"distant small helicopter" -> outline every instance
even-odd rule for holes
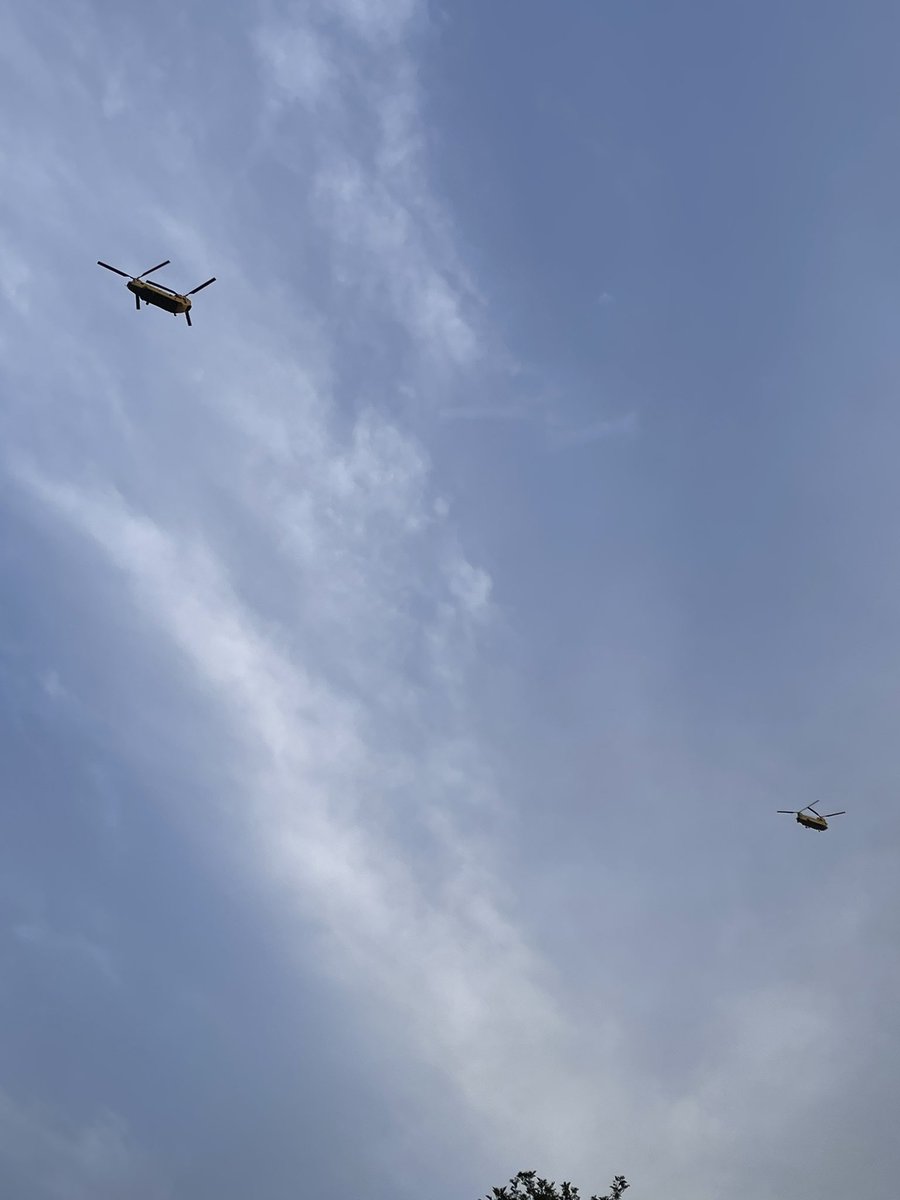
[[[98,259],[99,265],[127,279],[127,287],[135,296],[136,309],[140,310],[141,302],[159,307],[175,315],[184,313],[188,326],[192,325],[190,314],[192,303],[190,297],[217,280],[213,277],[185,294],[179,294],[168,288],[145,278],[170,263],[169,259],[135,277],[131,277],[126,273]]]
[[[823,815],[818,814],[812,804],[796,812],[792,810],[777,810],[778,814],[795,815],[797,822],[807,828],[823,831],[828,829],[827,818],[839,815],[844,815],[846,810]],[[806,811],[811,809],[811,815]]]

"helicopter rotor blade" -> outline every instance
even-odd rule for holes
[[[192,328],[192,323],[189,311],[185,311],[185,315],[188,326]]]
[[[822,815],[826,818],[832,817],[838,815],[845,815],[846,810],[840,810],[840,811]]]
[[[171,260],[165,260],[165,261],[149,269],[136,278],[143,278],[151,274],[169,264]]]
[[[189,296],[193,295],[216,281],[216,277],[213,277],[185,294],[185,296]]]
[[[127,279],[132,278],[127,273],[104,262],[97,260],[97,264]]]
[[[140,312],[140,298],[138,294],[135,294],[135,298],[136,310]]]
[[[797,815],[795,810],[776,810],[778,814],[793,815]]]

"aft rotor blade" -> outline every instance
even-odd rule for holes
[[[149,275],[165,266],[170,264],[170,260],[165,260],[165,261],[149,269],[144,272],[136,278],[142,278]]]
[[[139,312],[140,310],[140,299],[139,295],[135,292],[135,300],[136,308]]]
[[[776,810],[778,814],[793,815],[797,815],[795,810]]]
[[[98,259],[97,264],[125,278],[130,279],[131,277],[127,273],[116,268]]]
[[[195,288],[185,294],[186,296],[190,296],[198,292],[216,281],[216,277],[213,277],[208,280],[202,284]]]
[[[822,815],[826,818],[831,817],[838,815],[845,815],[846,810],[840,810],[840,811]]]

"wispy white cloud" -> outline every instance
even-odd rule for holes
[[[604,884],[602,845],[578,890],[567,863],[551,908],[557,941],[567,929],[584,976],[573,985],[554,942],[539,949],[522,898],[544,885],[550,869],[537,850],[518,881],[505,851],[515,832],[515,798],[504,796],[476,722],[505,599],[441,497],[429,448],[433,418],[522,421],[558,450],[639,432],[636,414],[594,409],[583,422],[549,401],[507,405],[493,384],[508,367],[429,176],[413,32],[428,15],[418,4],[346,2],[338,5],[270,6],[245,29],[260,92],[222,108],[236,129],[247,111],[252,131],[217,158],[212,119],[188,118],[181,97],[163,89],[155,106],[122,101],[116,43],[86,9],[76,67],[55,73],[20,32],[6,43],[19,87],[31,66],[60,123],[0,132],[4,171],[18,186],[0,198],[15,217],[3,293],[11,357],[3,459],[40,542],[72,549],[66,587],[104,615],[129,617],[107,694],[94,692],[106,732],[122,757],[164,757],[176,782],[209,772],[216,786],[189,805],[154,796],[202,854],[221,853],[266,898],[266,931],[281,956],[313,959],[397,1051],[384,1093],[389,1108],[423,1064],[440,1091],[473,1126],[472,1150],[511,1170],[531,1163],[563,1176],[634,1168],[646,1190],[692,1200],[751,1194],[747,1145],[784,1155],[796,1110],[822,1117],[847,1074],[822,1047],[840,1041],[842,1014],[803,985],[762,979],[726,991],[702,1043],[679,1072],[649,1064],[642,1043],[666,1025],[669,1000],[652,968],[635,969],[618,998],[603,988],[604,957],[629,939],[630,908],[653,898],[642,846],[631,853],[619,894]],[[62,309],[49,337],[27,320],[36,275],[50,278],[73,225],[133,253],[139,270],[147,244],[162,245],[191,285],[214,271],[222,281],[191,333],[156,313],[120,312],[98,282],[94,311]],[[49,1195],[163,1195],[135,1181],[141,1157],[121,1119],[103,1115],[74,1128],[0,1101],[5,1153]],[[132,665],[144,655],[159,656],[170,702],[153,729],[189,727],[190,763],[128,721]],[[31,918],[16,926],[21,951],[74,956],[103,972],[102,945]],[[288,170],[297,188],[260,186],[244,210],[233,197],[259,163]],[[56,710],[80,692],[76,678],[43,677]],[[503,715],[527,740],[544,738],[523,705]],[[65,142],[106,112],[105,142]],[[640,671],[647,649],[637,638],[622,650],[629,678]],[[128,155],[140,143],[166,182],[148,190],[146,167]],[[260,247],[275,265],[268,280],[256,268]],[[590,921],[597,909],[609,923],[598,938]],[[670,935],[655,929],[648,956]],[[655,790],[671,791],[674,767]]]
[[[620,416],[590,422],[580,426],[574,425],[566,426],[559,422],[551,422],[549,433],[551,444],[558,449],[581,446],[598,441],[618,437],[634,437],[639,431],[639,421],[638,414],[632,411]]]
[[[483,334],[476,326],[479,299],[453,246],[446,217],[434,200],[425,175],[417,77],[404,37],[423,13],[416,3],[387,3],[370,7],[349,2],[338,7],[337,14],[360,38],[369,57],[361,60],[359,46],[338,35],[315,7],[305,14],[292,9],[260,26],[256,39],[269,99],[289,122],[293,104],[319,119],[309,123],[316,155],[304,165],[314,219],[327,235],[335,279],[344,287],[347,301],[362,293],[373,322],[386,300],[393,318],[434,373],[442,361],[452,368],[468,368],[484,353]]]
[[[544,437],[549,448],[558,450],[574,448],[605,439],[636,436],[640,430],[639,414],[634,411],[581,423],[565,417],[555,408],[545,405],[517,403],[513,401],[505,404],[458,404],[441,408],[441,418],[448,421],[491,421],[523,424],[538,429]]]
[[[30,298],[32,274],[22,254],[13,247],[5,237],[0,237],[0,289],[5,300],[23,317],[27,317],[31,308]]]
[[[82,932],[63,932],[51,928],[42,920],[22,920],[13,925],[13,936],[20,945],[36,953],[65,961],[82,963],[100,974],[110,983],[119,984],[120,978],[109,949]]]
[[[461,758],[443,731],[420,723],[416,750],[381,741],[384,731],[363,699],[329,684],[321,668],[310,670],[308,653],[294,657],[283,638],[273,636],[238,598],[221,562],[203,545],[129,511],[121,498],[48,481],[30,470],[19,475],[34,495],[96,543],[119,569],[147,619],[179,648],[187,671],[203,683],[237,747],[228,768],[239,807],[233,835],[257,850],[256,866],[298,901],[298,916],[319,923],[331,971],[381,1001],[392,1021],[402,1021],[416,1056],[441,1071],[486,1119],[517,1128],[523,1120],[535,1131],[560,1123],[573,1082],[553,1067],[555,1046],[565,1059],[565,1026],[539,961],[503,909],[488,848],[456,828],[454,804],[493,803],[490,782],[471,744]],[[490,588],[486,574],[454,554],[433,617],[434,678],[454,677],[469,622],[483,619]],[[406,840],[392,833],[383,795],[395,787],[398,769],[409,790],[408,820],[426,830],[431,843],[426,876],[406,857]],[[359,582],[375,615],[375,636],[397,637],[377,573],[362,572]],[[345,506],[335,530],[346,528],[352,545],[356,499],[352,477],[338,471],[339,491],[327,503]],[[520,1096],[539,1060],[546,1092],[523,1109]],[[363,478],[391,495],[393,476],[368,469]],[[393,695],[395,667],[385,667],[384,690]],[[405,695],[393,718],[409,721]],[[379,493],[368,497],[368,513],[376,512]]]
[[[277,284],[258,281],[225,217],[201,218],[141,196],[141,177],[125,173],[119,187],[146,239],[161,241],[184,271],[213,269],[229,289],[235,306],[217,301],[192,342],[173,343],[163,320],[139,327],[153,349],[141,363],[154,379],[146,388],[128,363],[109,370],[89,363],[78,389],[119,397],[123,424],[80,439],[83,456],[54,440],[51,454],[36,452],[32,427],[6,450],[13,475],[40,515],[94,546],[97,553],[78,587],[111,568],[115,601],[139,613],[138,640],[174,653],[172,690],[206,698],[191,741],[215,760],[217,805],[201,814],[175,804],[171,816],[197,837],[213,823],[242,871],[268,895],[283,955],[302,953],[312,928],[317,961],[359,1004],[357,1019],[389,1030],[410,1076],[427,1067],[477,1128],[480,1152],[505,1159],[535,1153],[561,1174],[593,1166],[598,1129],[625,1154],[642,1119],[662,1116],[646,1080],[630,1081],[618,1015],[608,1008],[576,1022],[560,982],[515,915],[516,890],[502,863],[505,807],[472,717],[482,659],[496,620],[490,571],[470,558],[446,506],[440,504],[425,443],[403,419],[411,396],[431,413],[488,390],[496,356],[482,305],[455,248],[451,225],[428,185],[415,68],[402,34],[417,14],[411,5],[348,6],[340,10],[363,50],[305,11],[279,9],[253,32],[266,95],[259,126],[273,155],[294,141],[310,149],[298,171],[328,263],[328,285],[319,296],[289,273]],[[215,214],[222,181],[185,134],[175,154],[202,211]],[[340,381],[347,358],[360,358],[360,330],[375,343],[363,401]],[[544,409],[543,434],[576,441],[610,434],[608,425],[560,432]],[[218,511],[217,494],[240,516],[239,535]],[[165,140],[175,107],[154,122],[153,137]],[[67,193],[44,179],[36,186],[64,206]],[[164,419],[174,421],[180,436],[156,443]],[[120,746],[135,747],[135,730],[118,728]],[[120,717],[112,704],[104,719],[113,732]],[[102,363],[105,340],[91,353]]]
[[[139,1200],[165,1200],[171,1193],[154,1174],[152,1166],[135,1142],[125,1121],[114,1112],[100,1111],[89,1121],[71,1122],[44,1108],[25,1104],[0,1090],[0,1178],[9,1190],[8,1195],[31,1195],[37,1200],[116,1200],[124,1194]]]
[[[297,25],[288,30],[264,26],[256,36],[257,50],[266,67],[270,94],[270,103],[278,107],[285,103],[300,103],[309,111],[316,111],[339,84],[336,66],[322,34],[309,26]]]

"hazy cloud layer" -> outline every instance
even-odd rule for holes
[[[226,7],[213,26],[191,10],[111,12],[85,1],[49,18],[21,2],[0,6],[0,350],[2,354],[0,693],[2,740],[0,1179],[15,1196],[286,1197],[308,1191],[472,1197],[524,1166],[575,1179],[588,1192],[623,1171],[637,1198],[808,1197],[863,1187],[873,1198],[893,1196],[898,912],[894,737],[897,615],[892,330],[872,318],[890,285],[854,222],[873,221],[892,245],[894,220],[867,207],[880,168],[854,156],[855,133],[800,135],[825,62],[844,63],[849,96],[878,30],[863,17],[823,21],[811,49],[788,17],[782,44],[808,47],[800,71],[781,75],[761,16],[735,45],[719,19],[579,6],[549,22],[541,6],[343,2]],[[134,304],[97,258],[136,271],[167,255],[171,287],[219,279],[195,300],[194,327]],[[823,839],[773,813],[818,799],[849,811]],[[845,195],[817,188],[835,160],[848,171]],[[759,59],[772,74],[773,119],[758,96]],[[865,69],[889,97],[897,85],[881,58]],[[695,95],[672,63],[682,53],[703,85]],[[860,100],[863,127],[884,106]]]

